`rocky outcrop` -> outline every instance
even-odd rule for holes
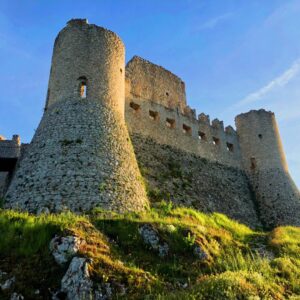
[[[70,236],[64,237],[56,236],[51,240],[49,247],[52,254],[53,255],[56,262],[61,265],[69,261],[79,250],[81,246],[85,244],[85,241],[75,236]]]
[[[74,257],[71,262],[69,267],[61,282],[61,291],[65,293],[68,299],[77,300],[89,299],[93,299],[93,293],[92,286],[93,288],[93,283],[90,277],[89,268],[89,260],[85,258],[78,257]]]
[[[149,249],[151,249],[157,252],[160,257],[164,257],[168,255],[169,252],[169,248],[168,244],[161,240],[158,233],[153,226],[149,224],[145,224],[139,228],[139,232],[145,244],[151,248]]]

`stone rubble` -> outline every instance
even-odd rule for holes
[[[15,281],[15,277],[11,277],[13,278],[8,279],[2,284],[0,285],[2,290],[7,290],[11,288]]]
[[[195,256],[199,258],[201,260],[206,260],[208,258],[208,254],[198,245],[197,244],[194,248],[193,252]]]
[[[167,256],[169,252],[169,248],[168,244],[160,240],[158,233],[150,224],[145,224],[139,228],[139,232],[143,240],[146,245],[150,246],[150,248],[156,251],[158,251],[159,257],[163,257]]]
[[[71,262],[69,267],[61,282],[61,291],[66,293],[67,299],[78,300],[89,299],[93,299],[93,283],[90,278],[89,269],[88,270],[89,264],[89,260],[85,258],[78,257],[74,257]]]
[[[69,261],[79,250],[82,245],[85,244],[85,241],[75,236],[69,236],[65,237],[55,236],[51,241],[49,247],[51,252],[54,257],[56,262],[61,265],[62,265]]]
[[[11,296],[10,300],[24,300],[24,296],[15,292],[11,295]]]

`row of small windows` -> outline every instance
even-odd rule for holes
[[[170,118],[166,118],[166,123],[165,123],[168,128],[172,129],[176,128],[176,124],[175,119]],[[149,118],[154,121],[160,120],[159,119],[159,113],[155,111],[149,110]],[[192,135],[192,128],[189,126],[183,123],[182,128],[183,133],[188,135]],[[136,113],[140,111],[141,109],[140,105],[137,104],[131,101],[130,106]],[[198,136],[199,140],[206,141],[208,141],[207,136],[204,132],[200,131],[198,131]],[[212,137],[212,143],[218,147],[221,143],[220,139],[216,137]],[[230,143],[227,142],[226,145],[228,151],[233,152],[234,150],[234,145]]]

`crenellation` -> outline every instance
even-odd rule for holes
[[[225,129],[225,133],[229,135],[236,135],[237,134],[233,127],[230,125],[228,126],[226,126]]]
[[[217,119],[212,120],[211,126],[214,128],[218,129],[222,129],[224,132],[224,125],[223,121],[220,121],[220,120],[216,118]]]
[[[233,136],[228,138],[220,121],[214,123],[219,126],[213,126],[205,121],[205,123],[185,114],[180,112],[176,109],[172,109],[152,101],[145,100],[138,98],[130,99],[126,98],[125,115],[127,125],[129,129],[130,133],[136,133],[153,138],[163,144],[171,145],[183,150],[187,151],[214,161],[237,167],[241,167],[240,154],[236,136]],[[228,153],[228,147],[227,143],[233,144],[234,150]],[[152,117],[155,113],[155,118]]]
[[[210,119],[209,115],[204,114],[206,113],[202,113],[198,115],[198,118],[199,122],[207,124],[210,124]]]
[[[67,25],[71,26],[75,26],[78,25],[80,26],[84,25],[88,25],[88,19],[72,19],[68,21],[67,24]]]

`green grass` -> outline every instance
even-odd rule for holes
[[[59,267],[49,252],[49,242],[55,234],[65,235],[74,234],[86,240],[87,244],[80,251],[80,255],[92,258],[91,272],[95,282],[110,282],[119,299],[273,299],[300,299],[300,229],[295,227],[279,227],[270,232],[255,231],[218,213],[206,214],[187,208],[174,208],[171,203],[161,202],[147,212],[121,215],[96,209],[86,216],[77,216],[70,213],[35,216],[20,212],[0,210],[0,269],[17,278],[15,289],[29,299],[48,299],[48,288],[58,288],[66,267]],[[161,241],[169,245],[169,254],[162,259],[157,252],[145,245],[139,233],[139,228],[145,224],[149,224],[155,229]],[[206,253],[206,259],[201,260],[193,253],[196,245]],[[118,295],[118,289],[121,285],[126,287],[126,296]],[[0,298],[9,299],[9,293],[0,292]],[[259,251],[265,251],[266,257],[259,256]],[[40,295],[35,295],[34,290],[40,288]]]

